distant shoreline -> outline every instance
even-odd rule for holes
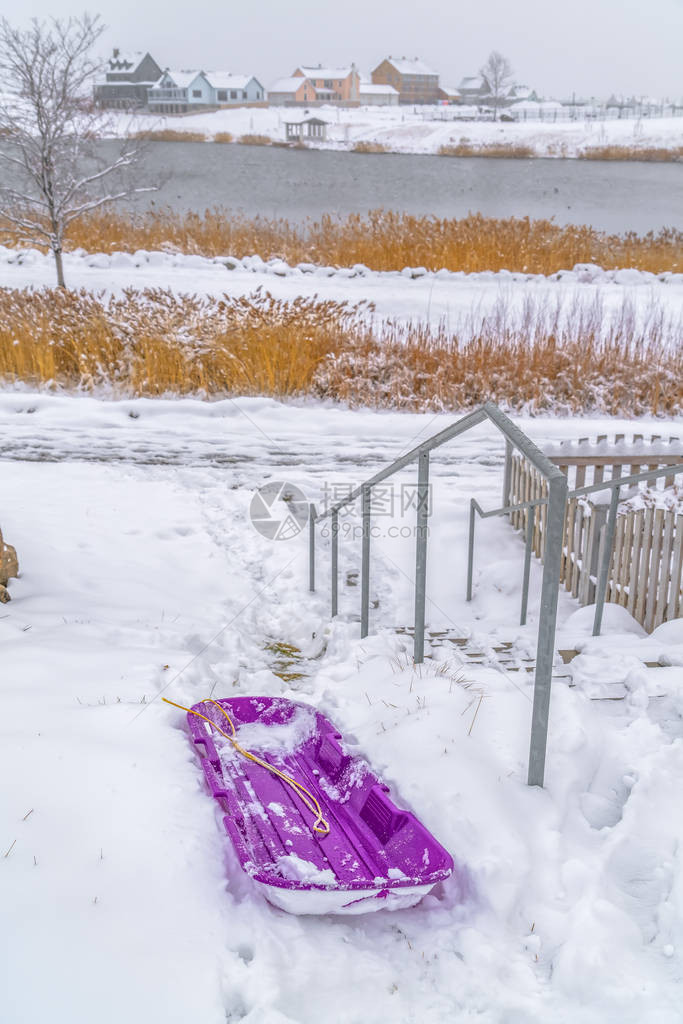
[[[270,139],[258,142],[246,141],[238,137],[230,140],[218,139],[209,135],[198,137],[198,132],[162,131],[147,132],[143,137],[150,143],[208,143],[218,145],[253,145],[286,149],[301,152],[333,152],[363,155],[440,156],[459,159],[472,159],[579,160],[615,162],[683,163],[683,145],[675,148],[657,147],[644,148],[612,146],[590,148],[571,154],[558,154],[539,153],[524,145],[504,144],[484,144],[479,147],[454,147],[451,153],[446,146],[436,153],[407,151],[388,148],[378,143],[363,145],[291,143]]]
[[[233,108],[195,114],[161,116],[112,112],[108,137],[139,134],[157,141],[211,141],[314,151],[354,152],[359,154],[432,155],[485,158],[560,159],[654,162],[683,162],[683,116],[657,117],[637,119],[528,120],[498,121],[450,118],[448,110],[392,107],[360,108],[316,108],[314,112],[296,108],[266,107],[262,108]],[[307,116],[315,114],[316,121],[323,121],[325,137],[305,136]],[[302,124],[302,140],[286,138],[286,124]]]

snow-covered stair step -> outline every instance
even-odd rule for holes
[[[433,658],[433,652],[440,648],[453,648],[466,663],[497,668],[506,672],[518,672],[533,673],[535,669],[535,658],[530,656],[527,649],[518,647],[513,641],[505,641],[495,638],[468,637],[451,630],[430,630],[425,633],[425,658]],[[555,660],[554,678],[571,679],[571,670],[565,667],[567,660],[558,653]],[[398,626],[395,631],[398,635],[414,636],[413,626]]]

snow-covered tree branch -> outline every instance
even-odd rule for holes
[[[100,65],[92,53],[104,27],[99,18],[86,15],[62,21],[55,19],[45,22],[34,19],[27,30],[14,28],[5,18],[0,21],[0,160],[5,164],[7,184],[0,184],[0,218],[6,231],[21,243],[48,245],[54,256],[58,285],[65,286],[62,258],[63,243],[68,226],[77,218],[104,205],[156,187],[136,187],[130,174],[140,155],[140,145],[125,138],[114,155],[97,144],[106,127],[106,116],[92,105],[92,83]]]

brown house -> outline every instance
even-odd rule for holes
[[[389,57],[380,63],[372,73],[372,83],[380,85],[391,85],[399,92],[399,103],[421,104],[437,103],[439,99],[439,75],[418,58],[395,58]]]
[[[308,79],[314,90],[318,101],[328,103],[357,103],[359,99],[360,76],[353,62],[350,66],[340,67],[307,66],[301,65],[293,72],[293,77],[300,77]]]

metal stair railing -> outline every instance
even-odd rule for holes
[[[627,476],[618,476],[589,485],[584,485],[566,493],[567,500],[610,489],[611,493],[597,576],[593,636],[600,635],[615,534],[620,491],[621,487],[661,477],[675,477],[683,472],[683,462]],[[526,624],[531,557],[535,518],[535,508],[549,503],[547,498],[540,498],[518,504],[485,511],[473,497],[470,502],[468,565],[466,600],[470,601],[472,596],[475,526],[475,515],[484,518],[505,515],[511,512],[525,509],[529,510],[526,531],[520,625]]]
[[[548,483],[546,542],[538,636],[528,775],[528,784],[542,786],[544,779],[551,684],[555,650],[555,633],[560,577],[567,482],[565,475],[494,403],[488,402],[415,447],[353,490],[350,495],[319,515],[314,505],[310,505],[309,528],[309,590],[315,591],[315,532],[317,524],[331,517],[331,610],[334,617],[338,610],[338,543],[340,510],[361,498],[362,531],[361,536],[361,637],[367,637],[369,630],[371,507],[372,488],[417,461],[417,511],[414,634],[414,662],[421,663],[424,659],[428,500],[430,452],[488,419],[505,437],[507,445],[515,447],[532,463]]]

